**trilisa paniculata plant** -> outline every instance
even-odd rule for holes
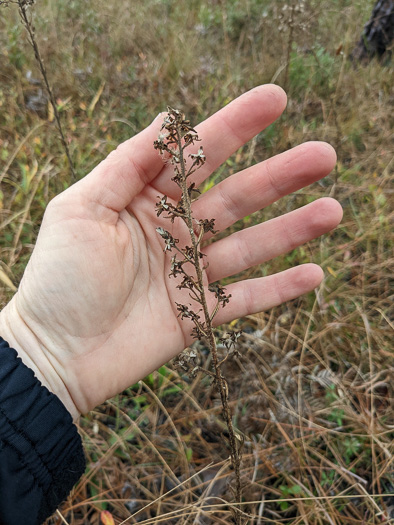
[[[171,259],[171,270],[168,276],[180,279],[177,289],[188,291],[188,295],[192,302],[187,304],[175,303],[179,318],[190,320],[194,326],[190,334],[194,339],[204,340],[212,356],[213,371],[207,370],[196,366],[192,372],[203,371],[211,377],[220,394],[223,416],[228,430],[231,462],[235,477],[234,495],[237,503],[241,503],[241,487],[240,468],[242,443],[234,430],[228,399],[228,383],[222,372],[222,365],[230,355],[236,353],[235,344],[240,332],[233,332],[219,338],[219,342],[228,350],[224,358],[219,358],[218,346],[213,329],[213,320],[220,308],[225,306],[232,296],[225,293],[225,288],[218,284],[209,287],[209,293],[213,293],[216,301],[213,311],[209,312],[207,297],[204,287],[204,272],[207,267],[204,263],[204,255],[201,250],[201,244],[206,234],[216,234],[214,218],[200,219],[194,218],[192,212],[192,202],[195,194],[199,193],[194,182],[190,182],[192,175],[207,162],[201,145],[196,153],[187,154],[186,149],[200,141],[197,133],[190,123],[180,111],[169,107],[158,138],[153,145],[172,166],[174,174],[171,180],[178,185],[181,191],[181,198],[175,206],[165,194],[156,204],[157,216],[162,216],[172,221],[184,221],[190,238],[190,245],[181,247],[179,241],[166,229],[158,226],[157,231],[164,241],[164,252],[176,252]],[[236,508],[235,513],[236,523],[241,523],[241,512]]]

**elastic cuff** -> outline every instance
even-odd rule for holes
[[[41,384],[32,371],[21,360],[14,349],[10,348],[7,342],[0,337],[0,525],[40,524],[53,513],[68,494],[85,470],[85,460],[81,439],[69,413],[58,397]]]

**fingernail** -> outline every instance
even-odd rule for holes
[[[160,112],[159,112],[152,122],[154,122],[159,118],[162,113]]]

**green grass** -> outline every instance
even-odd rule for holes
[[[243,168],[307,140],[327,140],[338,150],[338,165],[330,176],[237,223],[234,228],[247,227],[327,195],[336,197],[344,208],[344,220],[334,232],[244,274],[244,279],[265,275],[311,260],[322,265],[326,277],[318,291],[273,310],[237,321],[234,326],[244,330],[239,366],[229,363],[225,374],[232,377],[230,394],[236,427],[245,435],[243,471],[245,511],[251,515],[248,524],[389,524],[387,507],[394,504],[384,494],[394,493],[393,464],[393,375],[391,274],[392,270],[392,123],[390,119],[392,76],[389,66],[374,61],[363,67],[354,67],[347,58],[371,12],[372,0],[311,0],[298,16],[291,41],[289,27],[277,32],[284,1],[262,0],[185,1],[45,0],[37,3],[34,12],[37,38],[57,100],[78,177],[82,177],[119,143],[139,131],[169,104],[183,109],[194,123],[202,120],[238,95],[257,84],[273,81],[282,86],[286,79],[286,49],[291,48],[288,70],[288,107],[281,119],[244,147],[210,178],[204,189]],[[68,524],[98,523],[101,510],[109,510],[118,524],[129,517],[129,523],[157,523],[167,512],[179,512],[175,517],[163,517],[161,523],[231,523],[231,513],[222,500],[231,500],[226,462],[228,455],[217,395],[207,379],[190,380],[181,370],[164,367],[83,418],[80,424],[88,461],[87,472],[60,510]],[[29,82],[27,72],[39,79],[39,73],[14,6],[0,10],[0,284],[0,304],[5,304],[12,296],[30,256],[47,202],[71,184],[67,161],[46,103],[38,114],[25,107],[41,88]],[[55,515],[47,524],[61,524],[60,517]],[[161,497],[182,481],[181,488]],[[203,351],[200,358],[203,365],[208,358]]]

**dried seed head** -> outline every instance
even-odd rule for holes
[[[198,221],[198,223],[203,229],[204,233],[206,233],[210,232],[214,234],[217,233],[218,230],[214,230],[215,220],[216,219],[209,219],[211,220],[205,219],[201,219],[203,220]]]
[[[179,242],[179,239],[175,239],[168,231],[160,227],[156,228],[157,233],[164,239],[165,243],[164,252],[169,251],[171,251],[174,246],[175,248],[175,244]]]
[[[174,255],[171,260],[171,271],[169,275],[171,277],[175,277],[184,272],[183,267],[183,265],[188,261],[184,260],[178,260],[175,255]]]
[[[195,154],[191,154],[189,155],[193,161],[194,164],[198,166],[202,165],[204,164],[206,160],[206,156],[203,153],[203,148],[201,145],[197,153]]]

